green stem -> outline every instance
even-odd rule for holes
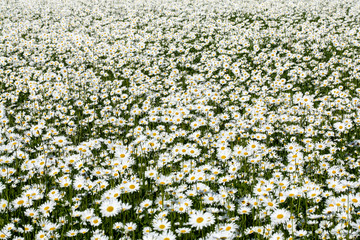
[[[162,185],[161,187],[162,201],[162,207],[164,210],[164,189]]]

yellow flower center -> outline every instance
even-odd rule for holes
[[[196,219],[196,220],[197,223],[201,223],[205,220],[201,217],[200,217]]]

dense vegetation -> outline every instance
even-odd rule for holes
[[[360,239],[359,145],[360,141],[360,50],[359,2],[354,1],[230,1],[180,1],[3,1],[0,12],[0,239],[155,239],[160,240],[189,239]]]

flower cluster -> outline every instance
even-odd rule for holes
[[[49,1],[8,1],[0,7],[0,186],[0,239],[89,239],[93,240],[130,239],[158,240],[195,239],[207,240],[230,239],[358,239],[360,235],[360,184],[358,179],[360,166],[360,110],[359,5],[349,0],[310,1],[191,1],[185,0],[155,1]]]

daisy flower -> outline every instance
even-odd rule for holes
[[[94,215],[94,209],[92,208],[88,209],[85,209],[87,210],[83,211],[81,218],[82,221],[90,221],[90,220]]]
[[[179,234],[183,234],[190,233],[191,229],[189,228],[179,228],[174,231]]]
[[[144,227],[142,233],[143,231],[144,236],[145,235],[151,232],[152,228],[151,230],[151,227]]]
[[[91,238],[91,240],[107,240],[110,239],[106,236],[105,236],[103,231],[97,230],[96,230]]]
[[[211,225],[215,222],[215,217],[210,213],[206,212],[204,213],[200,211],[196,211],[190,216],[189,223],[190,225],[198,230]]]
[[[82,228],[77,232],[84,234],[85,234],[90,230],[86,228]]]
[[[349,198],[350,202],[350,203],[354,205],[354,207],[359,207],[360,205],[360,195],[358,194],[354,195],[356,194],[350,194]]]
[[[125,231],[128,232],[135,231],[137,227],[138,226],[134,223],[130,222],[131,223],[127,223],[124,227]]]
[[[121,209],[120,208],[120,203],[115,199],[111,199],[103,201],[100,207],[101,213],[104,217],[110,217],[115,216],[119,213]]]
[[[16,228],[14,223],[10,223],[6,224],[3,228],[4,230],[13,231],[17,231],[17,228]]]
[[[41,205],[40,204],[39,211],[45,216],[46,216],[50,215],[50,211],[51,213],[52,211],[56,205],[56,202],[54,201],[48,201],[46,202]]]
[[[284,239],[284,234],[282,233],[275,233],[272,235],[271,236],[269,240],[284,240],[285,238]]]
[[[169,229],[171,225],[169,221],[167,219],[163,218],[164,219],[157,219],[153,221],[153,228],[159,231],[165,231]]]
[[[270,217],[273,224],[275,225],[283,223],[286,223],[290,218],[290,212],[286,210],[282,209],[277,209],[272,213]]]
[[[131,209],[132,205],[131,205],[128,203],[121,203],[120,206],[120,210],[123,212],[127,210]]]
[[[250,140],[247,146],[247,150],[248,149],[250,150],[248,151],[255,152],[259,149],[259,144],[258,142],[254,140]]]
[[[173,232],[169,231],[167,231],[162,233],[158,236],[158,240],[176,240],[176,236]]]
[[[35,235],[36,239],[42,240],[49,239],[49,233],[44,232],[46,231],[41,231],[41,229],[36,235],[36,237]]]
[[[181,204],[175,204],[174,209],[175,211],[179,213],[183,213],[187,211],[188,210],[188,206],[187,206],[183,203],[179,203]]]
[[[357,219],[356,222],[353,222],[349,224],[355,229],[357,229],[358,233],[360,230],[360,219]]]
[[[158,240],[159,238],[159,234],[155,232],[149,232],[151,233],[144,234],[143,239],[144,240]]]
[[[25,205],[26,201],[27,203],[28,201],[27,197],[20,197],[18,198],[13,201],[13,205],[15,209],[16,209]]]
[[[53,231],[57,230],[60,226],[59,224],[53,223],[48,223],[43,229],[43,230],[48,231]]]
[[[102,221],[101,218],[100,218],[96,216],[94,218],[93,216],[90,220],[91,227],[92,226],[99,226],[100,225]]]
[[[3,229],[5,230],[1,230],[0,233],[0,239],[7,239],[11,236],[11,232],[7,230]]]
[[[233,223],[227,223],[229,224],[225,224],[220,227],[219,230],[231,232],[237,231],[235,230],[239,227],[235,224]]]
[[[334,128],[339,132],[343,132],[347,129],[346,128],[345,124],[341,122],[338,122],[334,124]]]
[[[221,161],[225,161],[230,158],[232,153],[230,149],[226,148],[225,150],[219,151],[217,153],[217,158],[221,160]]]
[[[66,235],[68,237],[75,237],[78,233],[78,231],[76,230],[71,230],[67,232]]]
[[[265,199],[264,205],[265,203],[265,208],[268,209],[276,209],[278,206],[277,202],[276,201],[276,200],[267,199],[266,201]]]
[[[34,227],[33,226],[29,224],[25,224],[23,227],[23,229],[25,233],[29,233],[29,232],[33,231]]]
[[[207,204],[211,204],[211,205],[219,201],[219,199],[218,195],[217,195],[213,193],[211,193],[207,194],[204,198],[204,203]]]
[[[58,145],[60,147],[62,147],[66,145],[67,143],[68,145],[68,142],[66,138],[67,137],[61,136],[57,136],[53,139],[52,143]]]
[[[295,235],[299,237],[306,237],[308,234],[306,230],[299,230],[295,232]]]
[[[138,183],[136,182],[135,182],[131,181],[133,182],[128,182],[125,186],[125,192],[130,192],[128,193],[135,192],[140,188],[140,187]]]
[[[123,223],[120,222],[116,222],[115,224],[114,222],[113,229],[118,231],[124,228],[124,227]]]
[[[153,203],[151,200],[147,199],[143,201],[140,205],[140,207],[145,208],[146,208],[150,207]]]
[[[240,214],[249,214],[251,212],[251,208],[244,206],[240,208],[240,210],[239,208],[237,212]]]

